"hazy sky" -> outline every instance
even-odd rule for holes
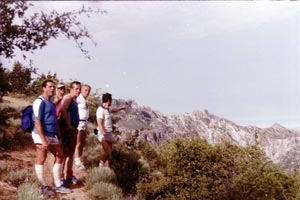
[[[62,37],[58,39],[49,41],[48,46],[32,55],[28,54],[38,69],[38,73],[56,72],[64,81],[77,80],[90,84],[94,90],[100,88],[113,94],[113,98],[133,99],[140,105],[150,107],[161,112],[166,115],[181,114],[195,110],[202,110],[206,109],[211,113],[233,121],[241,125],[254,125],[262,127],[270,126],[276,122],[291,128],[300,126],[299,50],[300,2],[292,2],[206,1],[202,2],[190,1],[158,1],[150,2],[144,1],[70,2],[52,2],[42,1],[36,2],[33,11],[55,9],[62,11],[79,8],[84,4],[88,7],[97,7],[108,12],[106,14],[92,15],[91,18],[81,17],[82,23],[86,26],[98,45],[94,47],[90,41],[85,41],[85,48],[90,52],[91,60],[86,59],[73,42]],[[11,66],[12,60],[6,64]]]

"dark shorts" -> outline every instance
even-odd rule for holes
[[[76,146],[77,140],[77,130],[74,126],[72,129],[65,128],[61,128],[61,133],[62,145],[63,153],[67,156],[72,156],[74,154]]]

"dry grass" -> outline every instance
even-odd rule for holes
[[[94,184],[90,191],[88,192],[89,196],[93,199],[110,200],[119,200],[123,199],[121,190],[117,187],[114,185],[110,183],[101,182],[99,183]]]
[[[16,195],[17,188],[8,184],[9,183],[1,182],[0,180],[0,199],[3,200],[8,200],[17,199],[17,193]]]
[[[2,107],[12,107],[19,111],[20,111],[28,105],[33,103],[32,102],[24,99],[15,98],[6,96],[4,96],[3,99],[3,101],[0,105]]]
[[[18,189],[18,199],[21,200],[42,200],[44,199],[39,188],[37,183],[26,182],[26,183],[21,184]]]
[[[90,190],[92,188],[94,184],[102,182],[112,183],[116,183],[116,177],[114,173],[110,168],[106,167],[95,167],[88,171],[86,177],[85,188],[86,190]]]

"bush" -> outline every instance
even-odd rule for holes
[[[157,151],[146,141],[139,141],[138,145],[138,149],[146,160],[148,161],[151,167],[156,168],[160,165],[159,161],[159,157]]]
[[[35,180],[35,179],[30,170],[26,169],[19,169],[17,170],[10,170],[4,175],[3,180],[7,182],[16,186],[17,186],[27,181],[31,181]]]
[[[116,145],[113,149],[112,154],[111,166],[112,168],[115,172],[119,185],[122,189],[125,194],[134,194],[136,191],[136,184],[139,180],[140,176],[140,170],[142,166],[142,162],[139,162],[140,156],[139,154],[134,151],[128,151],[124,146],[120,145]]]
[[[38,184],[34,183],[27,182],[20,185],[18,189],[18,199],[21,200],[42,200],[44,199],[38,186]]]
[[[93,132],[90,132],[86,139],[86,144],[84,147],[82,158],[86,166],[88,166],[95,167],[99,165],[100,156],[102,155],[103,151],[102,147],[100,145],[96,135],[95,136]]]
[[[138,194],[141,199],[201,199],[244,200],[277,199],[275,200],[295,199],[299,199],[299,178],[287,175],[266,158],[260,150],[253,146],[247,147],[240,147],[228,143],[224,143],[214,146],[199,138],[193,138],[191,139],[176,139],[162,146],[160,158],[164,164],[160,166],[161,173],[150,174],[148,181],[138,183]]]
[[[91,189],[88,193],[89,195],[92,199],[109,200],[119,200],[123,199],[122,197],[122,193],[120,189],[114,185],[110,183],[101,182],[93,185]]]
[[[23,146],[28,139],[21,129],[20,128],[20,112],[16,109],[17,104],[15,104],[15,108],[7,105],[3,105],[6,103],[1,103],[0,106],[0,114],[1,112],[0,119],[0,150],[4,150],[13,149],[13,147],[19,146]]]
[[[85,188],[86,190],[90,190],[93,186],[94,184],[102,182],[113,183],[115,184],[117,182],[116,177],[114,173],[110,168],[106,167],[95,167],[88,171],[86,177]]]

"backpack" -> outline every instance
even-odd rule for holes
[[[21,112],[22,116],[21,114],[21,129],[25,132],[29,132],[29,133],[33,130],[34,126],[33,113],[33,106],[31,105],[29,105],[25,107]],[[39,100],[40,98],[43,102],[45,100],[41,97],[38,97]]]
[[[34,126],[33,115],[32,117],[33,113],[33,107],[32,105],[28,105],[23,111],[22,109],[21,122],[21,129],[25,132],[31,132],[33,130]]]

